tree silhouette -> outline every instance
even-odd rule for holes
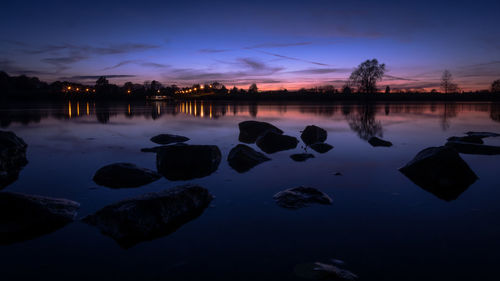
[[[252,84],[251,84],[249,88],[248,93],[252,93],[253,94],[258,92],[258,88],[256,84],[254,83]]]
[[[494,93],[500,93],[500,79],[496,80],[492,83],[491,88],[491,92]]]
[[[458,85],[453,82],[453,78],[451,73],[449,70],[445,70],[443,73],[441,80],[441,87],[443,90],[445,94],[452,93],[454,93],[458,91]]]
[[[391,89],[388,85],[385,90],[386,95],[387,94],[390,94],[391,90]]]
[[[365,93],[373,93],[377,91],[376,85],[377,81],[381,81],[385,72],[385,64],[379,64],[377,59],[373,59],[371,60],[367,60],[359,65],[351,74],[350,79],[354,84],[358,86],[358,91]]]

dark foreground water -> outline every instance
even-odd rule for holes
[[[71,199],[81,203],[78,220],[52,233],[32,240],[0,247],[0,280],[304,280],[293,271],[302,264],[333,259],[343,260],[346,268],[359,275],[362,280],[498,280],[500,253],[500,156],[461,155],[480,178],[455,200],[447,202],[420,188],[397,170],[426,147],[443,145],[448,137],[471,131],[500,131],[500,105],[487,103],[377,104],[258,104],[193,102],[139,104],[74,102],[61,104],[2,105],[0,110],[1,128],[13,131],[28,143],[28,164],[21,172],[18,180],[3,190]],[[203,214],[168,236],[123,249],[115,241],[79,220],[106,205],[128,197],[169,188],[186,182],[163,179],[135,189],[112,189],[96,185],[91,179],[98,168],[114,162],[129,162],[155,170],[155,154],[139,152],[141,148],[154,146],[148,138],[160,133],[180,134],[191,138],[189,144],[216,144],[221,150],[224,158],[217,171],[208,177],[187,181],[205,186],[217,197]],[[316,158],[301,163],[292,161],[288,156],[303,151],[301,143],[297,149],[271,154],[272,159],[243,174],[237,173],[226,162],[228,151],[238,143],[238,123],[250,119],[271,122],[290,135],[298,137],[306,125],[315,124],[328,130],[328,142],[336,148],[325,154],[314,153]],[[334,198],[331,206],[315,205],[297,210],[282,209],[271,198],[278,191],[300,185],[316,187]],[[392,148],[373,148],[365,139],[374,134],[394,142]],[[500,138],[489,138],[485,143],[500,145]]]

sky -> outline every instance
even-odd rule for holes
[[[500,1],[388,1],[320,1],[316,0],[256,1],[147,1],[67,1],[10,1],[1,5],[0,30],[0,69],[12,75],[36,76],[45,81],[67,80],[92,85],[99,76],[106,76],[112,83],[121,84],[127,81],[138,83],[155,80],[167,85],[174,84],[181,86],[217,81],[229,86],[245,87],[256,82],[260,89],[295,89],[326,85],[343,86],[354,68],[365,60],[375,58],[386,65],[388,71],[380,86],[390,85],[394,89],[439,89],[441,74],[446,69],[450,70],[456,83],[464,90],[488,89],[493,81],[500,78],[500,23],[498,19]]]

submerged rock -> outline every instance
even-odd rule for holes
[[[300,208],[305,207],[311,204],[320,204],[329,205],[332,203],[332,199],[326,194],[322,192],[317,189],[310,187],[301,186],[292,188],[276,193],[273,197],[277,204],[283,208],[296,209]]]
[[[388,141],[380,139],[380,138],[373,136],[368,141],[368,143],[374,147],[391,147],[392,145],[392,143]]]
[[[183,136],[168,134],[161,134],[151,138],[150,140],[155,143],[164,145],[169,144],[176,143],[180,143],[185,142],[189,140],[189,138]]]
[[[283,131],[271,124],[270,123],[250,120],[248,121],[244,121],[239,123],[239,128],[240,132],[239,137],[239,141],[246,143],[254,143],[258,137],[263,136],[266,132],[271,131],[277,134],[283,134]]]
[[[474,132],[470,131],[466,133],[469,136],[473,136],[482,138],[491,137],[500,137],[500,134],[491,132]]]
[[[94,175],[93,179],[97,184],[109,187],[116,188],[124,188],[137,187],[148,184],[161,178],[161,175],[154,171],[145,168],[141,168],[133,164],[129,163],[115,163],[103,167],[98,170]]]
[[[238,144],[237,146],[232,149],[229,154],[227,159],[230,166],[235,170],[240,173],[246,172],[255,166],[261,163],[272,160],[266,156],[262,153],[256,151],[250,147],[242,144]]]
[[[218,147],[214,145],[172,145],[164,147],[158,151],[156,161],[158,172],[166,178],[170,180],[185,180],[204,177],[209,175],[216,171],[221,161],[221,153]]]
[[[461,137],[453,136],[449,138],[446,140],[451,141],[457,141],[470,143],[483,144],[483,142],[482,137],[476,136],[465,136]]]
[[[316,142],[318,143],[314,143],[309,146],[310,148],[319,153],[325,153],[329,151],[334,148],[332,145],[326,143],[320,142]]]
[[[209,205],[213,198],[207,189],[197,185],[183,185],[158,192],[145,194],[137,197],[124,200],[107,206],[98,211],[94,214],[87,216],[83,221],[100,229],[102,233],[111,237],[123,247],[128,248],[142,241],[152,240],[170,234],[184,224],[196,218],[203,213],[204,209]]]
[[[0,189],[5,187],[15,181],[18,177],[20,171],[28,162],[26,158],[26,153],[27,145],[22,138],[19,137],[12,132],[8,131],[0,131]]]
[[[263,136],[258,138],[256,143],[259,148],[263,151],[269,154],[274,153],[280,151],[296,148],[298,142],[297,138],[290,136],[280,134],[270,131]]]
[[[332,280],[347,281],[351,281],[358,280],[358,276],[355,274],[345,269],[343,269],[335,265],[317,262],[315,264],[314,270],[321,274],[321,279]]]
[[[294,154],[290,156],[291,159],[298,162],[303,162],[310,158],[314,158],[314,155],[309,153],[302,153],[298,154]]]
[[[310,145],[314,143],[320,142],[324,142],[327,138],[327,131],[317,126],[313,125],[309,125],[302,131],[301,138],[303,142],[307,145]]]
[[[473,183],[477,180],[477,176],[453,148],[440,146],[442,147],[431,147],[421,151],[409,162],[403,167],[398,170],[419,186],[435,195],[439,198],[448,201],[456,199],[462,193]]]
[[[65,199],[59,199],[40,196],[8,192],[0,192],[0,244],[7,244],[32,239],[37,237],[54,231],[73,221],[76,216],[80,204],[76,202]]]
[[[158,153],[158,152],[168,146],[164,145],[163,146],[159,146],[148,148],[143,148],[142,147],[141,152],[152,153]],[[175,145],[179,146],[180,145],[188,145],[184,143],[176,143]]]
[[[448,148],[449,147],[456,149],[459,153],[468,154],[491,155],[496,155],[500,154],[500,146],[493,146],[481,144],[472,143],[460,141],[449,141],[445,144]]]

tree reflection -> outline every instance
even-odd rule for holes
[[[375,119],[376,115],[376,108],[374,104],[365,103],[367,104],[360,105],[356,107],[356,111],[346,116],[346,118],[351,129],[356,132],[361,139],[366,140],[374,136],[384,137],[382,136],[383,131],[381,122]]]
[[[493,121],[500,122],[500,103],[493,103],[492,105],[491,103],[490,113],[490,117]]]

